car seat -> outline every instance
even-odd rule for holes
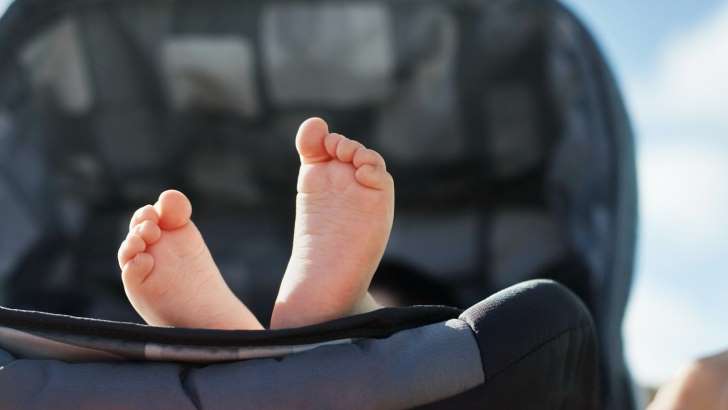
[[[622,353],[621,324],[631,280],[636,224],[636,194],[632,131],[617,87],[590,34],[572,14],[557,2],[532,0],[388,1],[324,1],[16,0],[0,21],[0,273],[4,306],[117,321],[139,321],[124,298],[114,257],[132,209],[153,200],[163,188],[179,187],[193,199],[196,220],[230,286],[261,319],[267,317],[289,254],[297,163],[291,135],[300,121],[311,115],[323,116],[332,127],[382,152],[397,183],[396,220],[388,249],[373,286],[403,291],[408,286],[399,277],[420,277],[438,291],[412,295],[412,302],[468,308],[500,289],[534,278],[554,278],[579,296],[594,319],[599,348],[600,400],[605,409],[632,409],[631,384]],[[36,332],[46,315],[21,314]],[[186,345],[187,333],[181,332],[159,342]],[[576,303],[565,316],[582,318]],[[9,357],[25,357],[9,348]],[[60,324],[77,319],[57,318]],[[434,315],[433,325],[445,318]]]

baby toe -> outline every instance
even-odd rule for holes
[[[314,163],[324,161],[330,159],[329,154],[326,152],[324,140],[329,135],[328,126],[325,121],[319,118],[310,118],[302,123],[296,137],[296,148],[300,156],[303,163]]]
[[[157,202],[154,207],[159,215],[159,227],[168,230],[178,229],[186,225],[190,220],[192,211],[192,207],[188,198],[181,192],[174,190],[167,190],[161,194]]]
[[[143,239],[139,236],[135,234],[129,234],[126,239],[121,245],[117,254],[119,266],[123,269],[124,265],[128,262],[138,254],[146,250],[146,244]]]
[[[356,180],[363,185],[374,189],[383,190],[393,186],[393,180],[390,174],[382,167],[369,164],[364,164],[356,170],[355,175]]]
[[[138,209],[133,215],[130,221],[129,231],[132,231],[136,226],[145,221],[151,221],[156,224],[157,224],[159,220],[159,216],[155,208],[151,205],[146,205]]]
[[[338,144],[336,153],[339,161],[346,162],[351,162],[357,150],[358,150],[364,146],[361,143],[344,137]]]
[[[147,253],[139,253],[125,264],[122,269],[122,280],[125,285],[135,284],[139,284],[144,282],[151,272],[154,266],[154,260],[153,256]]]
[[[152,245],[159,241],[161,237],[161,230],[157,224],[152,221],[148,220],[137,225],[131,232],[142,238],[147,245]]]
[[[352,162],[355,167],[358,168],[365,164],[372,165],[376,167],[381,167],[386,170],[386,165],[384,160],[382,156],[377,152],[371,149],[365,148],[356,151]]]
[[[324,141],[324,145],[327,152],[330,157],[336,157],[338,144],[345,139],[341,134],[333,133],[329,133],[326,137]]]

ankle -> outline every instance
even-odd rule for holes
[[[366,313],[380,309],[384,307],[377,302],[368,291],[361,299],[353,308],[350,314],[354,315]]]

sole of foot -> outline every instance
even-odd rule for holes
[[[304,122],[299,129],[295,143],[301,162],[297,185],[296,216],[292,254],[281,284],[271,320],[271,328],[300,327],[374,309],[378,307],[367,291],[387,244],[393,221],[394,209],[394,182],[381,155],[358,142],[329,131],[326,123],[317,117]]]
[[[144,206],[135,212],[130,222],[129,233],[119,249],[118,260],[122,273],[122,280],[128,299],[139,314],[149,325],[195,328],[255,330],[263,328],[256,318],[228,287],[218,269],[198,229],[191,220],[192,207],[189,200],[179,191],[170,190],[162,193],[155,205]]]

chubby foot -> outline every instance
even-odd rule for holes
[[[283,279],[275,305],[271,321],[271,328],[295,327],[313,324],[376,308],[376,304],[367,291],[374,273],[384,252],[392,226],[394,209],[394,184],[381,155],[357,142],[335,133],[329,133],[327,124],[322,119],[312,118],[302,124],[295,140],[301,163],[297,188],[296,217],[292,254]]]
[[[191,220],[191,204],[183,194],[177,191],[165,191],[154,206],[148,205],[137,210],[130,223],[130,232],[117,253],[124,287],[131,304],[148,324],[162,326],[221,329],[263,329],[254,316],[226,285],[205,244],[200,233]]]

